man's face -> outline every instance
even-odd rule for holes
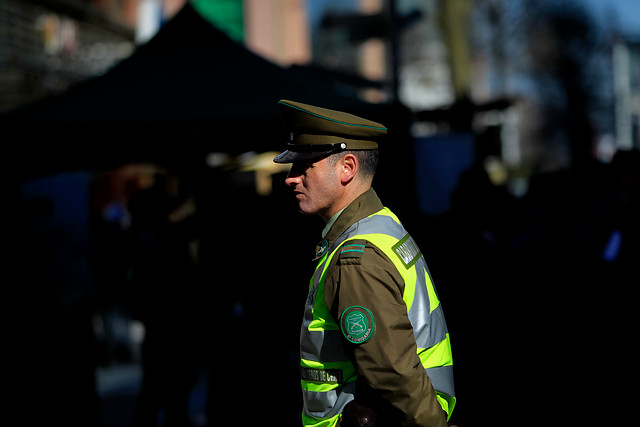
[[[336,166],[331,164],[327,157],[323,159],[313,162],[297,162],[293,163],[292,167],[285,181],[285,182],[293,191],[298,203],[298,207],[301,212],[305,214],[317,214],[327,220],[331,217],[332,208],[342,187],[337,175]]]

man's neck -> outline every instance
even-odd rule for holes
[[[331,208],[319,214],[324,221],[328,223],[335,214],[342,211],[361,195],[367,191],[372,186],[368,185],[360,185],[360,186],[349,188],[340,199],[340,200],[332,205]]]

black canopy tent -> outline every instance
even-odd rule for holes
[[[6,141],[15,153],[11,165],[15,178],[50,174],[61,170],[105,168],[128,162],[145,161],[176,164],[187,163],[209,151],[235,153],[276,150],[282,147],[284,135],[276,104],[279,99],[285,98],[359,114],[387,124],[398,110],[396,105],[366,103],[342,91],[329,81],[311,78],[307,73],[281,67],[262,58],[233,41],[203,18],[187,3],[181,11],[161,28],[157,35],[103,75],[74,87],[62,94],[5,114],[0,119]]]

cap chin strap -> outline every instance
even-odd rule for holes
[[[294,152],[309,153],[325,153],[329,152],[336,153],[347,149],[347,144],[343,142],[339,143],[325,144],[306,144],[302,145],[294,144],[287,144],[287,149]]]

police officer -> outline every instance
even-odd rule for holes
[[[302,419],[305,426],[445,426],[456,403],[453,381],[453,368],[449,336],[441,305],[424,259],[417,245],[394,214],[382,204],[371,185],[377,166],[378,142],[388,131],[383,125],[353,115],[288,100],[282,100],[278,103],[285,126],[291,134],[287,149],[273,160],[277,163],[293,163],[285,182],[296,198],[301,214],[317,214],[326,222],[321,241],[316,249],[316,269],[310,283],[301,330],[300,344],[303,409]]]

